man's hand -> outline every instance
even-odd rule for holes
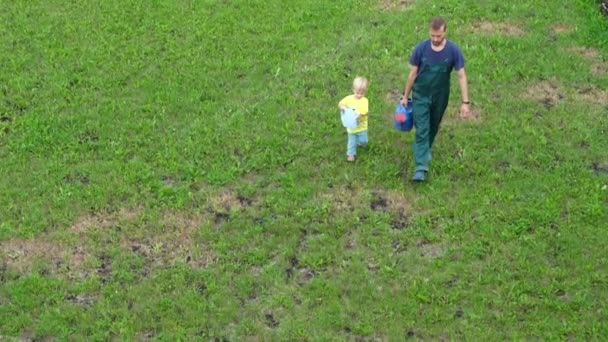
[[[465,119],[471,118],[470,117],[471,113],[469,104],[464,103],[461,105],[460,112],[460,118]]]

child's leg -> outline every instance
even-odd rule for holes
[[[356,154],[357,141],[357,137],[356,134],[348,133],[347,153],[347,156],[355,156]]]
[[[358,140],[357,141],[359,146],[365,147],[368,143],[368,132],[367,130],[357,134],[358,138]]]

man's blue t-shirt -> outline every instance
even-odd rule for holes
[[[460,48],[454,43],[447,41],[445,46],[442,50],[437,52],[432,49],[430,39],[423,41],[416,46],[410,58],[410,64],[418,67],[418,73],[421,72],[423,64],[428,64],[447,63],[451,70],[455,68],[456,72],[464,67],[464,57]]]

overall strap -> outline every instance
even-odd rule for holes
[[[431,57],[427,55],[428,50],[431,44],[431,43],[430,39],[425,42],[422,50],[421,59],[421,64],[419,70],[419,74],[423,69],[424,71],[424,66],[429,64],[428,61],[428,59]],[[425,58],[427,61],[428,62],[425,62]]]

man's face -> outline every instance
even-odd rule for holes
[[[429,32],[431,41],[434,46],[440,46],[443,42],[445,38],[446,30],[445,32],[445,27],[443,27],[437,30],[430,28]]]

